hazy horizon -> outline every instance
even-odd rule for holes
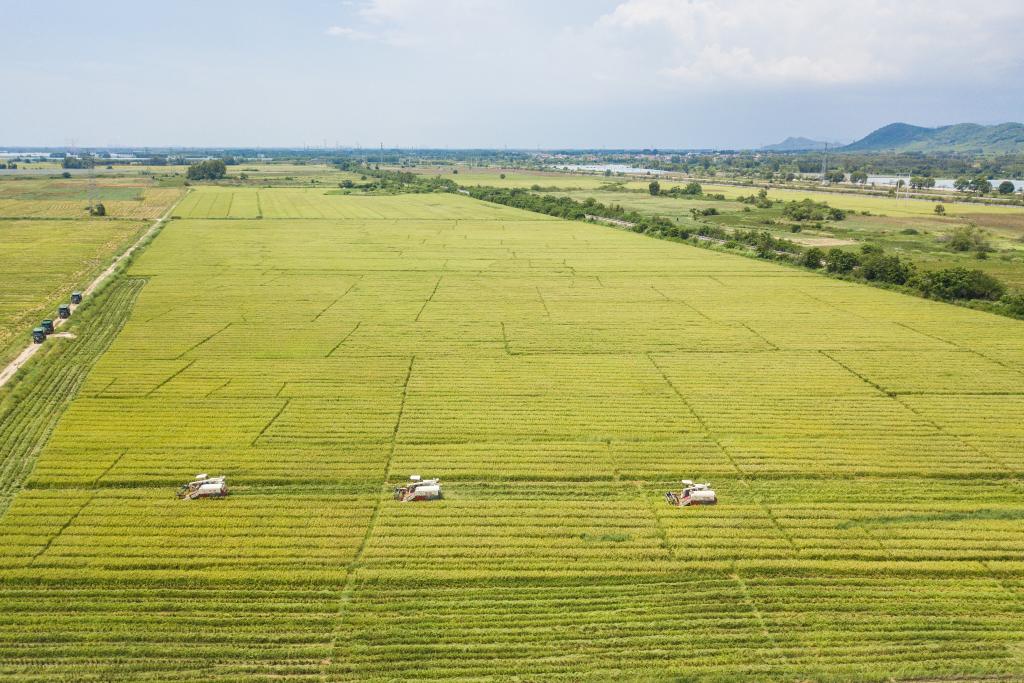
[[[996,0],[974,8],[950,2],[787,2],[765,5],[754,0],[564,0],[556,4],[532,0],[350,0],[306,2],[301,8],[266,2],[179,3],[146,7],[121,1],[84,5],[68,2],[6,3],[7,39],[0,80],[7,102],[0,110],[0,146],[299,148],[341,147],[539,149],[752,149],[791,137],[851,141],[896,121],[930,127],[967,122],[988,125],[1020,120],[1024,111],[1024,44],[1016,35],[1024,20],[1024,3]]]

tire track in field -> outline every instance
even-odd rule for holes
[[[338,641],[346,608],[350,603],[356,588],[356,571],[374,533],[386,492],[380,492],[368,523],[365,534],[351,561],[346,579],[338,597],[339,603],[334,630],[331,638],[329,652],[321,667],[321,680],[325,682],[331,680],[329,673]],[[402,397],[392,436],[387,459],[384,466],[383,483],[387,484],[390,477],[392,461],[397,445],[397,440],[407,400],[409,384],[416,358],[414,353],[410,359],[402,390]]]

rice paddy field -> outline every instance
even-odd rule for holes
[[[107,266],[113,258],[140,234],[146,224],[134,221],[68,220],[0,220],[0,361],[5,361],[31,341],[31,330],[44,318],[55,318],[58,304],[66,302],[72,290],[82,287]]]
[[[8,680],[740,680],[938,680],[1024,678],[1024,323],[606,227],[557,220],[455,195],[343,196],[313,190],[200,187],[173,210],[175,216],[81,324],[79,339],[45,361],[78,369],[34,385],[0,423],[0,465],[7,500],[0,522],[0,676]],[[228,475],[232,494],[221,500],[178,502],[173,491],[197,472]],[[683,478],[712,481],[719,505],[677,510],[662,497]],[[443,478],[444,501],[397,504],[390,491],[412,473]]]
[[[699,220],[732,229],[770,230],[780,237],[805,246],[817,246],[827,249],[835,245],[858,252],[863,244],[873,244],[906,257],[923,270],[957,267],[982,270],[1004,281],[1011,290],[1024,290],[1024,208],[947,203],[947,214],[939,217],[933,213],[934,202],[832,193],[814,193],[771,189],[768,196],[777,202],[774,209],[760,209],[732,200],[710,200],[703,198],[651,196],[646,188],[629,190],[620,189],[553,191],[549,193],[582,201],[593,198],[607,205],[618,205],[642,214],[671,218],[681,225],[696,225]],[[791,222],[782,217],[781,202],[805,199],[824,202],[849,212],[843,221],[805,224],[799,233],[790,232]],[[969,226],[976,226],[993,252],[980,260],[976,252],[955,252],[946,243],[951,233]],[[755,193],[756,187],[702,185],[706,193],[721,193],[728,197],[748,196]],[[690,211],[713,208],[719,215],[696,219]],[[671,187],[675,183],[663,182],[662,186]]]
[[[98,179],[91,195],[107,207],[108,218],[89,218],[88,211],[89,180],[85,178],[65,179],[12,177],[0,179],[0,361],[5,361],[30,342],[30,332],[42,318],[55,317],[57,304],[66,301],[71,291],[82,288],[142,233],[150,219],[159,218],[182,194],[182,189],[158,188],[147,178]]]

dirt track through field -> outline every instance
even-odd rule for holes
[[[113,274],[119,264],[128,257],[166,221],[175,207],[188,193],[187,191],[174,205],[170,206],[164,214],[152,224],[148,230],[144,233],[130,246],[113,260],[109,267],[99,274],[83,291],[83,297],[89,297],[108,278]],[[15,376],[19,369],[25,365],[44,345],[32,342],[25,349],[0,372],[0,387],[2,387]],[[55,328],[62,326],[67,319],[57,318],[53,323]],[[77,306],[72,304],[70,307],[73,314]],[[52,335],[59,336],[65,339],[65,335]]]

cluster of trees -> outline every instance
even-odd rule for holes
[[[0,162],[0,169],[17,169],[18,167],[17,163],[13,161],[7,162]]]
[[[979,194],[986,194],[992,192],[992,185],[985,175],[978,175],[972,178],[965,176],[961,176],[954,180],[954,188],[961,192],[973,192]]]
[[[91,168],[95,165],[92,157],[85,155],[78,157],[69,156],[65,155],[62,159],[61,166],[66,169],[86,169]]]
[[[662,196],[678,198],[683,197],[688,197],[703,196],[703,189],[700,183],[693,181],[681,187],[677,186],[663,191],[660,184],[656,179],[648,185],[649,193],[653,196]]]
[[[916,276],[913,282],[914,287],[930,298],[949,300],[968,299],[999,300],[1006,292],[1005,286],[996,278],[979,270],[957,267],[922,273]]]
[[[816,202],[810,199],[788,202],[783,209],[783,216],[793,221],[818,221],[829,220],[840,221],[846,219],[846,214],[843,210],[831,207],[826,203]]]
[[[763,188],[759,190],[758,195],[741,196],[736,199],[740,202],[753,205],[759,208],[770,209],[773,205],[773,201],[768,198],[768,190]]]
[[[364,168],[363,173],[376,178],[378,189],[385,191],[422,193],[441,192],[455,192],[458,188],[457,183],[450,179],[437,176],[426,176],[403,171],[390,171],[377,168]]]
[[[829,273],[852,276],[866,281],[906,286],[929,298],[945,300],[964,300],[977,299],[995,301],[1004,296],[1006,288],[998,279],[980,270],[957,267],[934,271],[918,272],[913,264],[902,260],[896,255],[886,254],[882,248],[874,245],[863,245],[859,253],[833,248],[825,252],[817,247],[806,250],[797,261],[801,265],[814,269],[824,268]]]
[[[721,150],[717,152],[674,154],[667,158],[653,159],[643,154],[623,150],[619,152],[608,151],[597,155],[591,150],[579,154],[586,154],[586,162],[600,161],[712,177],[718,174],[769,180],[793,180],[800,174],[815,174],[821,171],[822,151],[792,152],[740,151]],[[841,152],[832,157],[842,168],[833,173],[845,172],[850,182],[866,184],[868,173],[883,175],[905,174],[909,171],[914,175],[924,177],[955,177],[963,175],[984,174],[986,178],[999,177],[1024,178],[1024,154],[980,155],[967,152]]]
[[[224,161],[220,159],[211,159],[193,164],[188,167],[186,176],[188,180],[216,180],[224,178],[226,174],[226,165]]]

